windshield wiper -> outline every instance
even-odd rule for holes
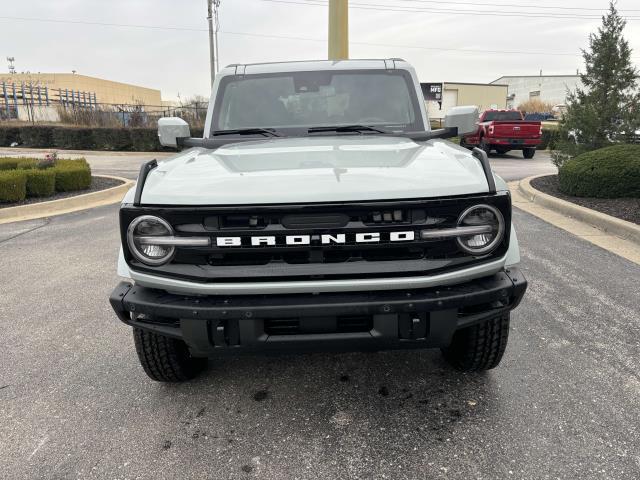
[[[266,136],[277,137],[281,137],[282,135],[278,133],[273,129],[267,128],[244,128],[242,129],[237,129],[221,130],[213,131],[213,136],[228,135],[253,135],[260,134]]]
[[[342,126],[331,126],[313,127],[308,129],[308,133],[325,132],[329,132],[333,131],[338,132],[360,132],[367,131],[384,134],[388,134],[392,133],[391,131],[376,127],[369,126],[365,125],[346,125]]]

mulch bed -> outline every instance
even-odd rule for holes
[[[640,198],[627,198],[609,199],[571,196],[563,193],[559,190],[558,175],[550,175],[537,178],[531,181],[531,185],[536,189],[542,192],[578,205],[598,211],[636,224],[640,224]]]
[[[0,203],[0,209],[37,203],[62,199],[75,196],[100,191],[120,185],[125,182],[120,180],[109,178],[94,176],[92,176],[92,181],[91,185],[88,189],[70,192],[60,192],[48,197],[32,197],[19,202],[7,203]]]

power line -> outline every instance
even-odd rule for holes
[[[439,15],[489,16],[494,17],[545,18],[543,19],[565,20],[585,19],[586,20],[600,20],[601,16],[590,15],[586,14],[552,13],[522,12],[523,13],[482,10],[484,11],[468,10],[453,10],[415,7],[387,6],[380,4],[360,3],[350,2],[350,8],[366,10],[414,13],[425,13]],[[324,7],[328,5],[324,0],[311,0],[306,2],[297,0],[260,0],[263,1],[277,3]],[[640,20],[640,16],[634,17],[624,17],[628,20]]]
[[[511,12],[483,10],[484,11],[469,10],[433,8],[393,5],[387,5],[371,3],[364,3],[350,2],[349,7],[355,9],[388,11],[418,13],[441,14],[474,15],[532,18],[567,19],[589,19],[598,20],[602,17],[586,13],[582,14],[568,13],[536,12]],[[261,0],[266,2],[293,4],[307,6],[317,6],[323,7],[327,6],[326,0]],[[627,17],[627,19],[634,20],[640,20],[640,17]]]
[[[445,47],[431,47],[416,45],[391,44],[351,41],[352,44],[388,48],[403,48],[434,51],[444,51],[479,54],[509,54],[528,55],[551,56],[568,56],[577,57],[582,56],[578,53],[548,52],[505,50],[461,49]],[[44,22],[48,23],[102,26],[110,27],[181,31],[208,32],[208,29],[203,29],[191,27],[168,26],[129,24],[86,21],[84,20],[65,20],[24,17],[0,16],[0,19],[11,20]],[[326,39],[293,36],[230,31],[219,30],[221,34],[230,35],[287,40],[294,40],[326,43]]]
[[[601,12],[608,11],[606,7],[601,8],[579,7],[547,6],[524,4],[507,4],[485,3],[479,3],[438,0],[396,0],[396,1],[417,3],[438,4],[459,5],[480,6],[503,7],[530,8],[535,9],[549,9],[572,10],[597,11]],[[625,9],[617,11],[621,12],[640,12],[640,9]]]
[[[81,20],[72,20],[50,19],[30,17],[0,16],[0,19],[8,20],[27,21],[62,24],[86,25],[111,27],[144,29],[163,30],[181,31],[208,32],[208,29],[201,28],[161,25],[126,24],[118,23],[100,22]],[[234,35],[240,35],[297,40],[316,41],[327,41],[324,39],[316,39],[283,35],[259,34],[244,32],[220,31],[222,33]],[[264,1],[285,1],[289,4],[289,0],[261,0]],[[394,45],[398,47],[409,47],[409,46]],[[544,54],[554,55],[552,53],[545,53]],[[380,44],[370,44],[375,46]],[[304,4],[308,6],[313,4]],[[566,53],[565,55],[574,55]],[[414,48],[422,48],[416,46]]]
[[[390,44],[366,42],[350,41],[351,44],[381,47],[388,48],[405,48],[436,51],[450,51],[466,53],[477,53],[533,55],[556,56],[570,56],[575,57],[582,56],[578,53],[539,52],[495,50],[469,49],[462,49],[443,47],[430,47],[415,45],[408,45]],[[318,42],[326,42],[326,39],[320,39],[304,37],[298,37],[281,35],[263,34],[243,32],[221,31],[222,34],[234,35],[251,36],[265,38],[272,38],[290,40],[294,40]]]
[[[350,41],[350,44],[388,48],[402,48],[435,51],[446,51],[463,53],[484,54],[507,54],[528,55],[551,56],[581,57],[582,53],[548,52],[505,50],[462,49],[445,47],[429,47],[417,45],[375,43],[369,42]],[[326,39],[279,35],[242,32],[222,31],[219,33],[230,35],[249,36],[263,38],[272,38],[276,39],[320,42],[327,43]],[[636,59],[640,57],[635,56]]]
[[[436,4],[497,7],[502,8],[507,7],[551,10],[555,9],[577,11],[586,11],[583,15],[587,15],[594,18],[601,18],[590,12],[606,12],[607,8],[572,7],[556,6],[547,6],[524,4],[505,4],[489,3],[467,2],[439,0],[394,0],[400,2],[407,2],[423,4]],[[349,6],[353,5],[386,8],[418,9],[430,12],[434,10],[426,7],[393,5],[388,5],[377,3],[361,3],[351,2]],[[304,4],[303,2],[313,5],[326,5],[326,0],[300,0],[296,3]],[[553,12],[521,12],[527,14],[556,14]],[[618,12],[640,12],[640,9],[625,9],[623,10],[618,10]],[[576,15],[574,14],[559,14],[562,15]],[[502,13],[492,11],[489,13]]]
[[[4,16],[0,16],[0,19],[23,21],[29,21],[49,23],[74,24],[100,26],[133,28],[162,30],[187,31],[206,32],[209,30],[200,28],[188,27],[164,26],[114,23],[77,20],[71,20],[49,19],[30,17]]]

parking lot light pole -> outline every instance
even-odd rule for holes
[[[348,0],[329,0],[329,24],[328,47],[328,60],[337,60],[348,59],[349,56],[348,47],[349,42],[348,38]]]

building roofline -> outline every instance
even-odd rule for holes
[[[490,83],[496,82],[503,79],[510,78],[555,78],[560,77],[564,78],[575,77],[580,77],[580,74],[559,74],[557,75],[508,75],[502,76]]]
[[[82,77],[100,81],[124,85],[137,88],[158,91],[161,89],[127,82],[118,80],[113,80],[106,78],[78,73],[64,72],[36,72],[38,73],[31,72],[27,73],[17,72],[13,74],[8,73],[0,73],[0,81],[10,81],[12,77],[28,77],[30,76],[36,78],[41,75],[73,77]]]
[[[420,82],[421,85],[425,84],[442,83],[443,85],[447,84],[456,85],[461,85],[480,86],[503,87],[507,87],[510,85],[504,84],[495,84],[485,83],[463,82],[459,82],[446,81],[442,82]]]
[[[481,86],[490,86],[503,87],[507,87],[510,85],[504,84],[483,83],[465,82],[458,82],[446,81],[442,83],[445,84],[453,84],[460,85]]]

